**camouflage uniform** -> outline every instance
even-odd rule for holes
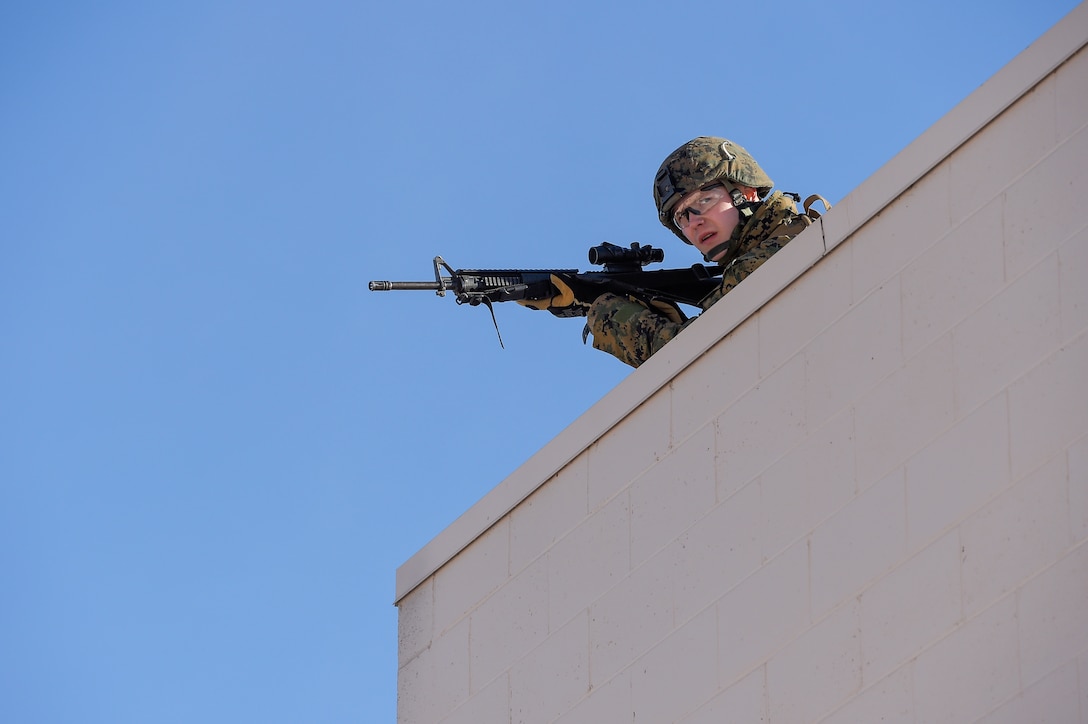
[[[593,346],[614,356],[633,367],[638,367],[678,334],[690,321],[678,323],[632,299],[612,294],[606,294],[597,298],[588,311],[588,327],[593,336]],[[721,286],[699,302],[704,311],[720,299],[812,222],[809,218],[798,212],[792,198],[776,191],[758,204],[740,230],[736,256],[724,267]]]

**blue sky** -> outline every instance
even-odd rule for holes
[[[370,279],[428,280],[436,253],[458,268],[586,267],[586,249],[603,241],[662,245],[668,267],[699,260],[657,224],[650,191],[653,175],[665,154],[695,135],[726,135],[748,148],[782,189],[841,199],[1073,8],[1072,0],[884,3],[788,0],[743,11],[723,3],[485,2],[190,1],[77,3],[44,1],[0,6],[0,720],[7,722],[391,722],[396,718],[396,568],[630,373],[621,363],[580,343],[581,323],[502,304],[495,310],[506,348],[500,348],[488,313],[427,292],[369,293]]]

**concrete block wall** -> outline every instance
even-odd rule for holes
[[[1088,217],[1082,211],[1088,178],[1088,13],[1082,6],[938,125],[826,215],[622,385],[404,567],[397,583],[400,616],[399,721],[405,724],[665,722],[1088,722]]]

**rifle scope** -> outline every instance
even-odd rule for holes
[[[662,262],[664,258],[664,250],[649,245],[642,246],[637,242],[632,243],[629,249],[606,242],[589,249],[588,256],[589,262],[594,265],[619,264],[644,266],[651,263]]]

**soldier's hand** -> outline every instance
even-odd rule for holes
[[[559,317],[567,317],[586,316],[589,307],[595,297],[586,286],[566,275],[551,274],[551,280],[555,293],[552,297],[538,300],[517,300],[518,304],[535,310],[546,310]]]
[[[676,324],[682,324],[687,321],[687,317],[677,304],[660,299],[642,298],[632,295],[628,299],[645,307],[649,310],[660,314]]]

